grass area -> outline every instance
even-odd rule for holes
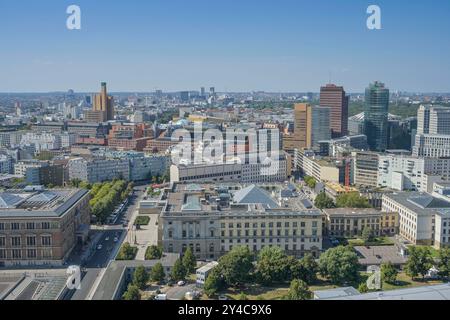
[[[347,240],[347,244],[353,246],[390,246],[394,245],[394,243],[390,238],[386,237],[379,237],[370,242],[366,243],[361,239],[351,239]]]
[[[134,225],[139,226],[145,226],[149,224],[150,222],[150,217],[146,216],[138,216],[135,221]]]
[[[386,282],[383,282],[382,286],[382,290],[385,291],[402,289],[418,287],[423,286],[428,286],[433,285],[442,284],[443,282],[439,280],[413,280],[407,275],[403,272],[400,272],[397,277],[397,280],[395,284],[391,284]],[[367,273],[362,273],[361,275],[363,279],[367,279],[368,275]]]
[[[226,292],[222,293],[232,300],[238,300],[241,293],[244,293],[247,297],[248,300],[280,300],[288,293],[289,289],[289,285],[284,285],[270,287],[266,287],[257,285],[253,285],[246,288],[240,289],[229,288]]]

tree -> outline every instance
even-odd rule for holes
[[[158,260],[162,258],[163,252],[162,248],[157,246],[151,246],[147,248],[145,255],[145,260]]]
[[[286,297],[287,300],[308,300],[312,298],[312,293],[309,289],[308,285],[303,281],[301,280],[295,279],[291,282],[289,292]]]
[[[281,282],[287,279],[288,273],[288,258],[282,249],[278,247],[264,247],[260,252],[258,256],[256,268],[256,272],[257,278],[259,282],[266,285],[270,285],[274,282]]]
[[[339,208],[371,208],[371,206],[367,198],[361,196],[357,193],[355,192],[351,192],[353,193],[349,193],[343,194],[337,197],[336,202],[336,206]]]
[[[392,284],[395,284],[397,280],[398,271],[397,270],[391,262],[387,262],[389,263],[383,263],[381,266],[381,273],[382,281]]]
[[[224,288],[225,284],[222,275],[221,275],[219,267],[215,267],[209,274],[206,280],[203,288],[206,295],[210,297],[214,295],[218,292]]]
[[[191,274],[195,272],[197,264],[195,256],[193,254],[191,249],[189,247],[184,254],[182,259],[183,265],[186,271],[186,274]]]
[[[314,189],[316,186],[316,182],[315,178],[309,176],[305,176],[304,179],[304,180],[306,184],[309,188]]]
[[[161,263],[156,263],[151,270],[150,277],[152,281],[160,283],[161,282],[165,279],[165,274],[164,269]]]
[[[322,192],[316,197],[315,202],[315,206],[320,209],[327,209],[334,208],[335,206],[333,200],[327,196],[325,192]]]
[[[314,283],[317,279],[318,266],[314,258],[311,254],[307,254],[305,257],[300,260],[298,260],[292,257],[289,257],[288,265],[290,269],[290,279],[298,279],[310,284]]]
[[[126,242],[127,243],[124,243],[119,252],[117,256],[116,260],[133,260],[137,254],[138,248],[136,247],[131,246],[130,243]]]
[[[362,234],[362,238],[365,243],[366,244],[372,242],[374,240],[373,231],[370,227],[367,226],[363,229]]]
[[[186,275],[186,271],[183,264],[181,259],[177,259],[177,260],[174,265],[171,274],[171,278],[175,281],[180,281],[185,279]]]
[[[149,275],[144,266],[138,266],[135,271],[133,277],[133,284],[142,290],[145,289],[149,280]]]
[[[335,284],[341,285],[343,284],[355,282],[359,279],[359,267],[360,267],[356,253],[349,247],[340,246],[340,247],[333,248],[328,250],[322,254],[319,260],[319,270],[321,274],[329,279]]]
[[[132,301],[140,300],[141,298],[140,292],[138,287],[134,285],[130,284],[127,289],[127,290],[123,295],[123,300]]]
[[[235,287],[245,283],[249,278],[250,274],[253,269],[253,256],[248,247],[235,247],[229,252],[225,255],[219,259],[219,266],[223,277],[227,285]]]
[[[444,248],[439,251],[438,260],[439,258],[438,268],[439,272],[439,276],[446,279],[449,278],[450,274],[450,249],[448,248]]]
[[[405,268],[407,275],[413,279],[420,275],[425,279],[425,276],[433,265],[433,261],[430,250],[425,247],[411,247],[409,250],[409,257],[407,262]]]

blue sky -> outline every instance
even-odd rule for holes
[[[72,88],[77,91],[97,91],[101,81],[108,81],[110,91],[152,91],[157,88],[169,91],[198,89],[202,86],[215,86],[218,91],[246,91],[250,90],[283,91],[316,91],[331,78],[332,82],[344,85],[348,92],[362,92],[369,82],[376,80],[384,81],[392,90],[450,92],[450,1],[446,0],[313,0],[70,0],[0,0],[0,92],[26,92],[66,90]],[[80,5],[82,13],[82,30],[72,31],[66,29],[66,7],[71,4]],[[382,11],[382,30],[371,31],[366,28],[366,10],[369,4],[378,4]]]

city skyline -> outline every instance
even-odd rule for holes
[[[265,91],[270,92],[318,92],[320,86],[330,82],[343,86],[348,93],[363,92],[368,83],[378,80],[387,84],[392,91],[425,92],[448,92],[449,74],[450,59],[446,53],[450,45],[442,40],[450,28],[450,23],[446,17],[450,4],[444,1],[436,1],[432,7],[422,3],[376,1],[382,11],[382,30],[368,30],[366,25],[368,1],[351,1],[341,2],[326,0],[315,2],[285,0],[281,2],[256,1],[213,3],[201,0],[188,3],[173,1],[169,4],[157,0],[150,4],[132,0],[125,5],[117,3],[103,4],[77,0],[82,12],[82,29],[69,31],[65,26],[68,1],[49,1],[37,3],[29,1],[3,1],[0,7],[5,16],[0,19],[0,30],[13,30],[1,36],[7,49],[0,53],[0,65],[5,76],[0,79],[0,92],[43,92],[66,91],[71,88],[78,92],[95,92],[100,81],[110,82],[111,92],[152,92],[156,89],[173,92],[213,85],[221,92]],[[439,46],[440,50],[432,50],[429,46]]]

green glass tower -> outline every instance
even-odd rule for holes
[[[375,82],[370,84],[365,93],[365,113],[364,130],[368,140],[368,143],[372,151],[384,151],[387,149],[388,141],[388,122],[389,100],[389,90],[382,82]]]

